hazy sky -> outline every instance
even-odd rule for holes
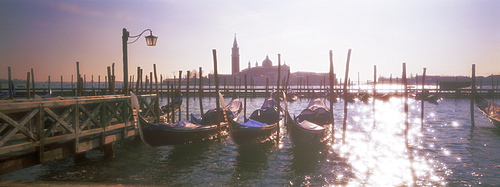
[[[350,73],[356,81],[358,71],[362,80],[373,79],[373,66],[377,64],[378,74],[384,76],[401,76],[402,63],[407,62],[408,74],[422,74],[422,69],[426,66],[428,75],[471,75],[471,64],[476,64],[477,75],[500,74],[500,1],[496,0],[384,1],[314,1],[280,0],[276,1],[260,0],[228,0],[214,1],[208,0],[170,1],[155,0],[137,1],[99,0],[63,1],[33,0],[0,0],[0,78],[7,78],[7,67],[12,67],[13,78],[26,79],[26,72],[34,68],[36,81],[45,81],[49,75],[57,82],[62,75],[67,82],[76,73],[75,62],[80,62],[81,74],[106,76],[106,66],[116,63],[117,80],[122,80],[122,28],[127,28],[131,35],[136,35],[149,27],[158,38],[157,47],[147,47],[143,38],[129,46],[129,75],[134,75],[139,65],[149,74],[156,63],[159,73],[172,77],[176,71],[194,70],[201,66],[205,72],[213,72],[212,48],[217,50],[220,73],[230,74],[231,49],[235,33],[240,49],[240,68],[246,68],[249,61],[254,65],[263,61],[267,55],[277,65],[277,53],[281,54],[283,62],[291,66],[291,71],[327,72],[329,65],[328,51],[333,49],[335,70],[339,77],[344,76],[346,58],[348,49],[352,49]]]

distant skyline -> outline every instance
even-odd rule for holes
[[[76,72],[76,61],[80,62],[81,73],[90,76],[106,76],[106,67],[115,63],[117,81],[122,81],[122,50],[121,37],[123,28],[127,28],[131,35],[136,35],[149,27],[158,38],[157,47],[147,47],[143,37],[133,44],[128,45],[129,75],[135,75],[137,66],[141,66],[148,75],[153,69],[153,64],[157,64],[158,72],[172,78],[178,71],[197,70],[202,67],[205,75],[213,71],[212,48],[217,50],[219,74],[231,74],[231,49],[235,33],[240,51],[240,70],[247,67],[248,62],[261,64],[267,54],[276,66],[278,52],[283,63],[289,64],[292,72],[302,71],[324,73],[329,71],[329,50],[333,50],[336,77],[344,77],[347,49],[352,49],[350,69],[351,80],[357,80],[357,72],[361,74],[361,81],[373,80],[373,65],[377,66],[377,75],[400,77],[403,61],[407,63],[408,75],[421,74],[425,66],[428,75],[455,75],[470,76],[472,64],[476,64],[476,75],[483,76],[500,73],[500,1],[492,0],[466,1],[462,0],[454,1],[340,1],[228,1],[169,1],[165,0],[127,1],[110,0],[96,1],[2,0],[0,4],[0,33],[2,37],[0,44],[0,79],[7,79],[7,67],[11,67],[14,79],[26,79],[26,72],[34,68],[36,81],[45,81],[49,75],[57,81],[61,75],[67,83]]]

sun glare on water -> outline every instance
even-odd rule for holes
[[[351,107],[356,108],[355,112],[360,114],[352,114],[348,119],[348,125],[345,137],[345,142],[342,144],[342,131],[337,131],[335,135],[337,141],[332,146],[335,152],[346,159],[355,175],[347,185],[352,186],[430,186],[444,186],[446,183],[443,178],[437,175],[435,171],[440,165],[427,154],[423,148],[421,138],[422,134],[418,117],[410,116],[408,138],[405,138],[404,132],[406,127],[405,122],[404,103],[404,99],[398,98],[393,98],[389,102],[375,101],[375,105],[354,103]],[[418,103],[413,100],[409,100],[409,105],[414,107]],[[417,109],[410,107],[410,111]],[[376,110],[372,110],[374,105]]]

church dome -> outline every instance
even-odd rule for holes
[[[269,58],[268,55],[267,55],[265,60],[262,62],[262,66],[267,67],[272,67],[272,62]]]

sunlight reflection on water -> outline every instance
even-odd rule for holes
[[[441,169],[442,165],[429,157],[421,144],[420,138],[422,134],[420,130],[420,118],[410,118],[410,128],[407,147],[404,135],[405,125],[404,126],[405,114],[403,110],[403,99],[397,98],[393,98],[388,102],[375,101],[375,113],[371,112],[373,108],[372,104],[355,103],[350,106],[356,110],[349,110],[355,113],[353,115],[348,113],[349,119],[348,131],[346,136],[345,143],[341,143],[342,137],[340,129],[335,135],[337,142],[331,146],[341,157],[345,157],[349,165],[351,165],[356,177],[351,178],[347,186],[390,186],[435,185],[447,185],[443,177],[438,175],[434,170]],[[413,106],[415,101],[410,100],[409,103]],[[416,107],[410,107],[411,110],[417,110]]]

